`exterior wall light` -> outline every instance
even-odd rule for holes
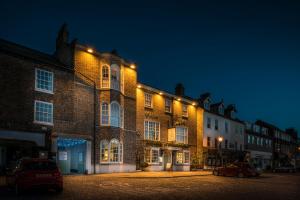
[[[159,95],[163,95],[163,92],[159,92]]]
[[[194,102],[191,104],[194,106],[197,104]]]
[[[87,50],[89,53],[93,53],[94,52],[92,48],[88,48]]]
[[[218,139],[219,142],[221,143],[223,141],[223,137],[219,136]]]
[[[142,88],[142,86],[141,85],[137,85],[138,88]]]
[[[133,64],[131,64],[130,67],[131,69],[135,69],[137,67]]]
[[[181,101],[181,98],[176,99],[179,101]]]

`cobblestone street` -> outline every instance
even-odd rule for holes
[[[1,188],[1,199],[92,199],[231,199],[253,199],[257,200],[262,199],[282,199],[289,200],[298,199],[300,194],[300,174],[265,174],[258,178],[243,178],[218,177],[208,174],[199,174],[190,172],[190,174],[171,173],[144,173],[122,174],[111,174],[80,176],[68,176],[64,177],[64,190],[62,194],[57,194],[50,192],[39,192],[35,191],[24,194],[18,197],[11,191],[6,188]]]

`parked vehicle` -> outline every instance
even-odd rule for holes
[[[55,162],[47,159],[23,159],[18,162],[16,168],[12,172],[7,175],[7,184],[15,189],[16,194],[18,194],[25,190],[37,188],[55,189],[57,192],[61,192],[63,189],[63,178]]]
[[[292,173],[296,172],[296,170],[295,166],[294,166],[290,164],[289,165],[285,165],[280,167],[277,167],[273,169],[273,172],[279,172],[288,173]]]
[[[234,176],[242,178],[243,177],[248,177],[259,176],[260,174],[256,169],[247,163],[241,162],[237,162],[239,163],[235,163],[229,164],[223,167],[218,167],[214,168],[213,173],[214,175],[219,176]]]

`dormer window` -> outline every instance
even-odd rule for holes
[[[224,115],[224,108],[221,104],[221,106],[219,106],[219,114]]]
[[[230,117],[233,119],[235,119],[235,111],[232,110],[230,114]]]
[[[204,109],[209,110],[210,110],[210,99],[206,99],[208,100],[205,100],[204,105]]]

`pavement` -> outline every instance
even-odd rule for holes
[[[119,200],[128,199],[133,200],[137,199],[150,200],[176,200],[195,199],[200,200],[204,199],[211,200],[222,199],[227,200],[283,200],[294,200],[299,199],[300,193],[300,173],[288,174],[263,174],[262,176],[253,178],[243,178],[215,176],[201,172],[139,172],[135,173],[106,174],[94,175],[73,175],[64,177],[64,190],[60,195],[50,191],[47,192],[38,190],[29,192],[18,197],[12,191],[4,187],[0,187],[0,199],[8,199],[47,199],[77,200],[115,199]]]

